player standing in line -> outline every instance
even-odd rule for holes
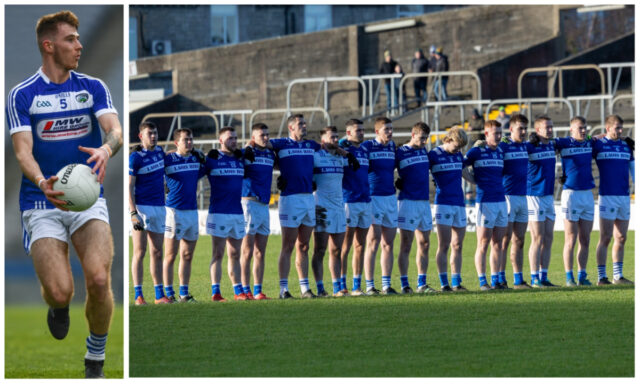
[[[564,220],[565,238],[563,252],[563,257],[566,276],[566,285],[572,287],[579,285],[592,285],[588,279],[586,270],[589,252],[590,237],[593,225],[594,211],[594,203],[592,190],[595,186],[592,170],[592,149],[594,140],[587,137],[586,126],[586,120],[579,115],[570,120],[570,137],[559,138],[555,139],[556,150],[560,152],[561,156],[563,175],[563,188],[561,198],[561,204]],[[573,253],[577,237],[579,245],[577,253],[578,275],[578,283],[576,284],[573,271],[574,253]]]
[[[464,130],[460,128],[450,128],[443,140],[443,144],[428,153],[432,175],[436,185],[435,206],[435,214],[438,243],[436,255],[436,261],[442,292],[459,291],[467,291],[461,284],[462,245],[466,229],[466,216],[462,183],[463,156],[459,151],[467,145],[467,136]],[[453,288],[449,285],[447,273],[447,253],[450,246],[451,252],[450,260]]]
[[[269,298],[262,291],[262,285],[264,273],[266,249],[270,228],[269,204],[271,193],[272,176],[275,158],[274,152],[266,147],[269,140],[268,127],[262,123],[253,124],[252,131],[253,152],[255,159],[252,163],[247,158],[244,162],[245,179],[243,179],[242,194],[242,206],[244,214],[246,236],[243,240],[241,250],[241,269],[243,290],[248,299],[264,300]],[[254,290],[252,295],[250,288],[251,262],[252,257],[254,257],[253,268]]]
[[[314,233],[314,250],[312,258],[312,268],[316,282],[319,297],[328,296],[323,284],[323,259],[328,243],[329,253],[329,265],[333,286],[333,296],[344,296],[349,294],[345,283],[341,285],[341,270],[342,266],[340,254],[346,232],[346,217],[343,204],[342,184],[344,171],[344,158],[336,154],[335,150],[323,149],[314,153],[314,173],[313,180],[317,187],[314,193],[316,206],[316,225]],[[321,143],[335,146],[338,142],[338,135],[336,126],[329,126],[324,128],[321,138]]]
[[[164,237],[165,211],[165,205],[164,193],[158,193],[164,190],[164,151],[157,144],[158,133],[156,125],[152,122],[147,121],[140,124],[138,137],[142,141],[129,156],[129,205],[132,227],[133,253],[131,269],[135,293],[135,305],[147,305],[142,293],[143,273],[143,261],[148,242],[150,257],[150,271],[155,290],[155,304],[162,304],[171,303],[164,293],[162,278],[162,245]]]
[[[605,128],[606,136],[594,143],[593,152],[600,175],[599,192],[600,236],[596,251],[598,274],[598,285],[606,285],[611,284],[606,275],[607,249],[612,237],[614,239],[612,250],[614,284],[630,285],[634,283],[623,277],[624,246],[626,241],[630,215],[629,178],[630,163],[634,161],[634,142],[629,138],[622,140],[623,119],[616,115],[609,115],[605,120]]]
[[[355,119],[350,119],[346,124],[346,140],[341,142],[341,146],[356,157],[361,167],[357,171],[350,167],[345,167],[342,185],[347,228],[341,254],[341,275],[346,276],[348,256],[352,243],[354,249],[352,261],[353,279],[351,296],[360,296],[364,294],[361,288],[361,281],[367,232],[372,223],[371,202],[368,177],[369,162],[367,150],[361,145],[364,139],[364,130],[362,121]]]
[[[23,173],[20,195],[25,250],[31,257],[42,288],[43,298],[49,306],[47,321],[51,334],[57,339],[65,339],[69,328],[69,304],[73,295],[73,279],[68,257],[69,239],[76,250],[83,269],[87,291],[85,311],[90,333],[86,340],[85,378],[102,378],[106,343],[113,310],[113,296],[111,288],[111,267],[113,256],[113,243],[105,198],[101,196],[91,208],[81,212],[70,212],[62,206],[66,203],[58,198],[64,193],[52,190],[58,170],[71,163],[88,163],[97,174],[98,182],[103,183],[108,161],[122,146],[122,131],[108,88],[101,80],[75,72],[83,47],[79,40],[77,17],[70,10],[42,16],[36,26],[37,43],[42,57],[42,66],[35,74],[12,89],[7,99],[7,120],[16,157]],[[101,139],[100,128],[105,132],[105,138]]]
[[[203,165],[204,157],[200,152],[193,149],[193,138],[192,131],[188,128],[181,128],[174,131],[173,138],[177,148],[176,152],[166,154],[164,160],[167,187],[169,191],[166,198],[166,212],[164,242],[163,278],[167,297],[172,302],[177,302],[173,288],[174,263],[178,250],[180,254],[179,275],[180,284],[179,302],[195,302],[193,296],[189,294],[188,288],[191,272],[191,265],[194,252],[199,235],[197,204],[196,200],[198,180],[205,174]]]
[[[515,114],[510,118],[509,123],[510,138],[503,138],[499,145],[504,154],[504,163],[502,183],[504,188],[508,212],[508,223],[502,246],[502,253],[499,266],[500,283],[506,284],[505,270],[506,266],[506,255],[510,241],[514,242],[509,253],[514,274],[514,289],[532,289],[523,278],[523,250],[528,221],[528,212],[526,196],[527,186],[528,153],[524,141],[529,120],[522,114]]]
[[[382,278],[382,294],[398,294],[391,286],[391,276],[393,265],[393,244],[397,230],[398,214],[396,190],[394,186],[395,153],[397,148],[392,140],[393,127],[391,121],[385,117],[377,117],[374,123],[376,139],[365,141],[362,145],[367,151],[369,155],[369,181],[373,221],[368,233],[364,265],[367,290],[366,295],[374,295],[379,293],[374,284],[375,260],[378,247],[382,238],[381,262]]]
[[[418,272],[417,293],[433,293],[438,291],[427,285],[428,256],[430,243],[430,234],[432,227],[432,218],[429,200],[429,159],[425,146],[429,137],[430,129],[428,125],[423,122],[418,122],[412,128],[410,141],[396,150],[396,164],[399,176],[395,183],[400,192],[398,196],[398,226],[401,236],[398,264],[402,289],[402,293],[408,294],[413,292],[409,284],[407,273],[409,264],[409,256],[415,235],[417,242],[416,264]]]
[[[502,179],[504,154],[498,146],[502,137],[502,129],[500,123],[494,120],[487,120],[484,125],[484,132],[486,139],[486,145],[475,146],[468,151],[464,160],[464,166],[472,166],[477,187],[476,207],[477,211],[477,222],[476,226],[477,244],[475,255],[475,264],[481,290],[485,291],[495,289],[506,289],[506,280],[501,281],[499,273],[500,265],[500,258],[503,253],[502,244],[508,222],[507,213],[507,207]],[[490,261],[491,277],[491,285],[488,284],[485,273],[486,269],[486,250],[491,243]]]
[[[207,219],[206,230],[212,239],[212,257],[210,265],[210,271],[212,286],[212,301],[225,301],[220,293],[221,265],[226,244],[228,259],[228,272],[234,291],[234,299],[241,301],[247,300],[247,295],[243,291],[241,279],[240,253],[242,241],[245,235],[245,225],[241,201],[244,172],[244,164],[241,151],[236,150],[237,142],[237,135],[233,127],[223,127],[219,132],[220,151],[214,149],[209,152],[205,164],[208,179],[211,187],[210,202]],[[253,157],[248,156],[247,160],[252,161]]]
[[[547,272],[551,256],[551,248],[553,240],[553,230],[555,218],[555,213],[553,197],[555,177],[555,165],[556,161],[555,144],[553,140],[553,122],[548,116],[540,116],[534,122],[534,129],[530,141],[526,143],[527,151],[529,155],[529,161],[527,177],[527,201],[529,217],[529,225],[532,240],[529,250],[529,256],[531,271],[531,286],[535,288],[554,287],[547,277]]]

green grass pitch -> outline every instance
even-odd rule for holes
[[[634,288],[615,286],[479,293],[473,259],[476,239],[474,233],[467,233],[463,248],[463,284],[470,289],[469,293],[335,298],[308,300],[233,302],[233,292],[227,275],[223,271],[222,292],[230,303],[210,303],[210,284],[208,268],[211,255],[210,236],[201,236],[195,255],[190,291],[200,303],[163,306],[130,307],[130,377],[297,377],[376,377],[385,376],[462,377],[509,376],[634,377]],[[270,236],[263,289],[270,298],[278,295],[277,261],[281,240],[279,236]],[[564,285],[565,278],[561,255],[563,243],[562,232],[556,232],[549,274],[551,282]],[[634,281],[634,232],[630,232],[625,251],[624,276]],[[439,287],[434,259],[436,239],[432,233],[428,284]],[[588,271],[591,281],[596,282],[595,249],[598,233],[592,233]],[[154,295],[148,272],[148,256],[145,260],[145,298],[152,303]],[[415,244],[411,254],[409,275],[412,288],[416,286]],[[295,297],[300,296],[293,262],[289,285]],[[391,284],[399,289],[400,283],[396,260]],[[331,281],[325,256],[325,285],[330,291]],[[526,253],[530,242],[528,238],[525,244],[525,278],[529,271]],[[511,267],[507,262],[508,285],[513,285]],[[376,267],[376,287],[380,287],[380,263]],[[613,276],[610,256],[607,275]],[[171,364],[157,363],[166,360],[168,353],[171,357]],[[311,286],[315,293],[315,282],[310,271]],[[347,281],[350,289],[352,276],[349,270]],[[134,298],[131,285],[130,302]],[[396,237],[396,258],[399,241]]]

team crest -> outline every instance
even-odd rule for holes
[[[80,93],[75,96],[76,101],[80,102],[78,103],[83,103],[87,102],[89,97],[88,93]]]

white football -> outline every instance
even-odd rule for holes
[[[97,179],[97,175],[92,173],[91,168],[85,164],[70,164],[62,168],[56,175],[58,179],[53,185],[53,190],[64,192],[64,195],[57,196],[58,199],[63,200],[67,203],[64,207],[72,211],[83,211],[91,207],[98,199],[100,192],[100,185]]]

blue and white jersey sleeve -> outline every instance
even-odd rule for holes
[[[398,172],[403,181],[403,187],[398,196],[398,200],[420,200],[429,201],[429,157],[425,148],[416,149],[406,145],[399,147],[396,153],[396,159]]]
[[[357,147],[352,145],[346,148],[346,150],[354,155],[360,164],[360,168],[355,172],[350,166],[345,165],[344,170],[344,176],[342,181],[342,185],[344,200],[345,203],[371,202],[368,177],[369,169],[369,160],[367,150],[361,145]]]
[[[256,159],[252,162],[246,159],[244,161],[244,167],[245,177],[243,180],[242,197],[257,197],[260,202],[264,204],[268,204],[270,200],[271,192],[272,177],[275,160],[275,155],[272,150],[267,149],[261,150],[254,147],[253,151]]]
[[[599,195],[604,196],[629,196],[629,163],[634,160],[634,156],[626,142],[619,140],[611,140],[605,137],[595,141],[593,148],[593,152],[599,172],[600,177],[599,186]]]
[[[428,153],[432,175],[436,184],[436,189],[435,204],[443,205],[464,206],[464,196],[462,188],[462,177],[463,157],[461,153],[450,154],[441,147],[437,147]]]
[[[285,189],[281,193],[282,196],[303,193],[312,193],[312,181],[313,173],[314,153],[320,149],[320,145],[314,141],[310,140],[305,140],[298,142],[290,138],[279,138],[270,140],[277,158],[282,177],[286,179],[287,184]]]
[[[396,149],[395,144],[392,140],[385,145],[379,143],[376,139],[365,141],[362,145],[367,151],[369,155],[369,172],[368,177],[371,196],[384,196],[395,195],[396,192],[394,184],[395,156]]]
[[[490,202],[501,202],[505,200],[504,188],[502,184],[503,164],[504,154],[498,146],[495,150],[482,146],[484,147],[474,147],[470,149],[465,157],[464,164],[473,166],[474,176],[477,186],[477,201],[481,203]]]
[[[145,150],[132,152],[129,157],[129,175],[136,176],[134,190],[135,203],[138,205],[164,206],[165,202],[164,195],[164,153],[161,147],[157,147],[150,151]]]
[[[182,156],[174,152],[166,155],[164,159],[166,180],[167,187],[169,191],[167,195],[166,206],[169,207],[182,210],[193,210],[197,209],[197,191],[198,181],[205,173],[205,169],[203,165],[199,163],[196,157],[192,155]]]
[[[243,214],[241,203],[241,196],[244,174],[244,165],[242,161],[234,156],[230,156],[220,153],[218,159],[214,159],[207,157],[205,167],[211,188],[209,209],[209,213],[226,214]]]
[[[529,142],[525,143],[529,157],[529,161],[527,175],[527,195],[532,196],[544,196],[553,195],[554,190],[556,157],[554,141],[551,141],[547,144],[542,144],[534,145]]]
[[[502,182],[506,195],[523,196],[527,193],[528,152],[524,143],[518,143],[511,141],[508,143],[502,142],[498,145],[502,150],[504,154],[504,164]]]
[[[332,154],[325,150],[320,150],[315,153],[314,158],[314,173],[313,178],[316,184],[317,188],[314,193],[316,205],[327,208],[338,209],[343,209],[343,204],[342,183],[344,172],[344,167],[346,160],[341,156]]]
[[[592,172],[592,146],[594,141],[589,139],[580,142],[571,137],[555,138],[556,150],[560,152],[561,158],[563,174],[566,178],[562,189],[575,190],[589,190],[594,188],[595,184]]]

